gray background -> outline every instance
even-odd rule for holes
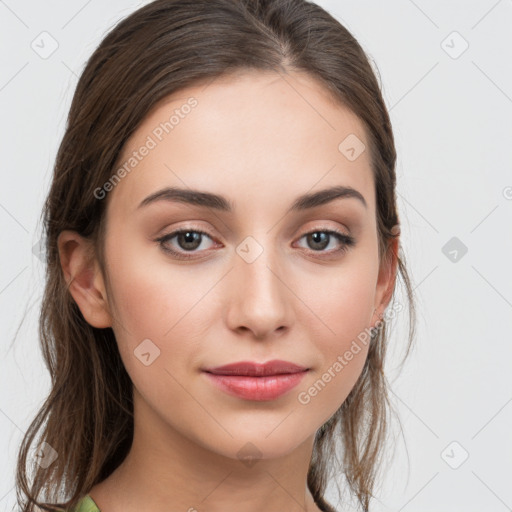
[[[400,375],[396,369],[407,326],[399,317],[388,367],[393,389],[392,400],[402,420],[403,438],[397,428],[396,457],[386,470],[373,511],[499,512],[512,509],[512,341],[512,228],[512,1],[428,1],[397,0],[392,2],[323,0],[318,2],[351,31],[375,63],[393,123],[398,153],[398,192],[403,245],[419,301],[418,345]],[[41,357],[36,333],[44,270],[36,251],[41,229],[39,218],[74,87],[85,62],[109,28],[144,2],[88,0],[46,1],[0,0],[1,73],[0,78],[1,132],[0,241],[2,249],[0,267],[0,309],[2,332],[0,380],[0,475],[0,510],[10,510],[14,502],[13,474],[16,453],[21,437],[49,390],[49,379]],[[11,343],[24,313],[26,318],[11,349]],[[337,507],[340,511],[353,510],[348,503]],[[59,44],[50,56],[40,54]]]

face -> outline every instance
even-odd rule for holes
[[[374,187],[368,145],[361,122],[346,108],[333,102],[319,83],[304,74],[280,75],[273,73],[250,72],[217,79],[209,84],[185,89],[156,106],[126,144],[116,170],[126,164],[116,185],[109,185],[105,250],[113,328],[125,367],[133,381],[138,419],[157,422],[171,435],[178,435],[213,452],[235,459],[246,442],[255,446],[262,458],[280,457],[292,451],[312,435],[341,406],[361,372],[369,349],[359,336],[376,321],[372,314],[382,299],[386,283],[380,280]],[[288,391],[271,395],[242,395],[224,390],[204,369],[242,361],[262,363],[279,359],[307,368]],[[300,199],[334,187],[348,192]],[[182,189],[181,193],[157,193],[167,188]]]

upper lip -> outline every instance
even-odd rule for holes
[[[262,364],[254,362],[246,361],[237,362],[221,366],[203,369],[203,371],[214,374],[221,375],[261,376],[268,376],[284,374],[290,374],[302,372],[308,370],[308,368],[300,366],[291,362],[279,360],[272,360]]]

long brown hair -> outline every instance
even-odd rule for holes
[[[19,450],[16,478],[17,500],[22,512],[33,512],[35,504],[45,510],[54,510],[49,504],[71,509],[92,487],[110,475],[128,454],[133,436],[132,383],[122,363],[112,328],[98,329],[88,324],[71,296],[61,268],[56,238],[64,230],[73,230],[91,240],[105,277],[103,233],[106,201],[98,199],[94,192],[109,180],[126,141],[157,102],[179,90],[235,71],[254,70],[283,72],[294,70],[306,72],[323,84],[335,100],[349,108],[362,121],[369,143],[376,197],[380,259],[388,257],[389,242],[398,235],[392,228],[399,223],[395,192],[395,147],[391,124],[377,79],[360,44],[335,18],[314,3],[303,0],[156,0],[132,13],[108,33],[88,61],[78,81],[67,120],[66,129],[57,154],[51,186],[42,212],[47,272],[39,326],[42,353],[51,377],[51,392],[27,430]],[[388,412],[392,410],[383,367],[387,344],[386,322],[384,318],[371,340],[368,356],[358,381],[338,411],[317,431],[307,483],[316,502],[323,510],[334,510],[323,497],[331,477],[344,474],[350,491],[365,511],[369,509],[388,429]],[[414,337],[415,313],[413,292],[400,245],[398,253],[398,277],[405,286],[409,315],[407,356]],[[49,467],[38,465],[28,450],[37,442],[38,448],[55,450],[57,457]],[[336,456],[339,443],[344,450],[341,463]]]

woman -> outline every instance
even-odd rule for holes
[[[387,343],[386,324],[403,306],[392,302],[398,271],[405,282],[411,317],[408,349],[413,338],[414,315],[413,296],[399,242],[399,224],[395,195],[395,149],[389,117],[374,74],[361,47],[343,26],[317,5],[301,0],[156,0],[128,16],[109,33],[91,57],[77,85],[44,211],[48,272],[40,329],[45,358],[52,376],[52,392],[26,434],[18,459],[17,486],[21,509],[96,511],[162,510],[334,511],[324,495],[330,478],[343,476],[363,510],[368,510],[386,436],[388,401],[383,365]],[[28,451],[39,429],[43,430],[33,480],[27,481]]]

